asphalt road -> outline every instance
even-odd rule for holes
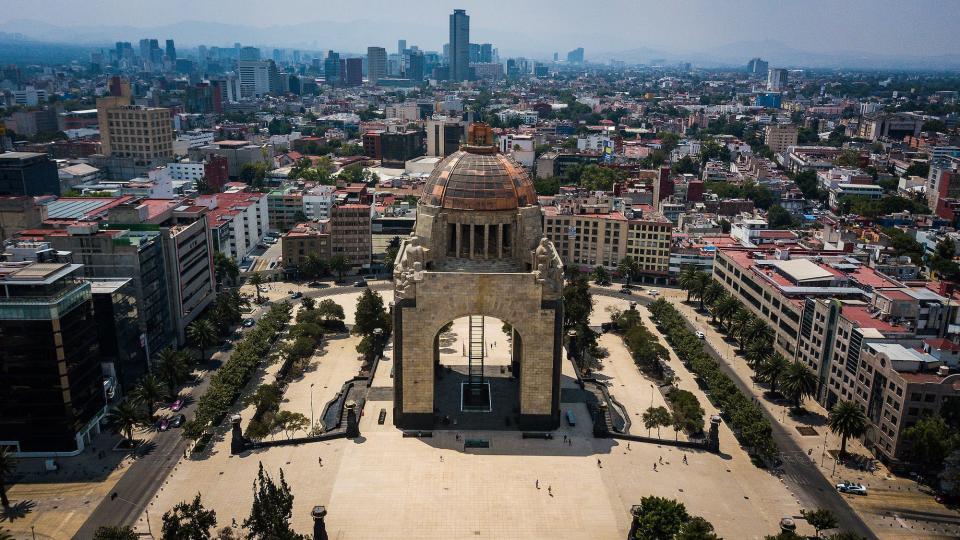
[[[789,435],[785,427],[765,409],[761,408],[769,419],[772,426],[773,437],[783,457],[782,478],[800,500],[804,507],[810,509],[825,508],[834,513],[838,521],[838,528],[869,538],[878,538],[836,490],[834,485],[822,475],[815,464]],[[743,381],[735,371],[730,368],[708,340],[704,340],[705,349],[718,363],[721,368],[745,395],[751,396],[751,381]],[[625,295],[603,289],[591,287],[591,293],[634,301],[646,306],[655,300],[643,292],[633,295]],[[695,326],[684,317],[690,331],[696,331]]]
[[[106,525],[113,526],[135,525],[138,519],[190,445],[190,441],[183,438],[178,428],[156,434],[151,442],[152,448],[136,459],[117,483],[111,493],[101,501],[91,515],[73,537],[74,540],[91,540],[98,527]],[[310,297],[323,297],[362,290],[351,285],[314,288],[290,286]],[[211,372],[206,372],[188,394],[193,398],[182,412],[191,419],[198,400],[208,388]],[[243,317],[258,320],[268,307],[268,303]],[[390,281],[377,281],[370,286],[376,290],[386,290],[393,286]],[[219,361],[225,362],[232,355],[232,350],[214,353]],[[155,536],[159,536],[159,531],[154,531]],[[112,493],[117,493],[116,497],[112,499]]]

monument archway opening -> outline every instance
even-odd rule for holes
[[[519,164],[497,152],[490,127],[480,123],[472,124],[466,145],[439,163],[426,182],[418,207],[414,233],[401,244],[394,267],[393,337],[394,341],[394,423],[404,429],[430,429],[440,427],[467,429],[460,419],[490,417],[497,424],[485,423],[476,428],[554,429],[559,426],[559,390],[563,312],[563,264],[552,243],[543,235],[542,216],[533,183]],[[451,337],[441,330],[449,323],[465,318],[467,323],[456,332],[462,341],[450,351],[444,345]],[[503,331],[504,321],[511,326],[509,339]],[[478,344],[471,353],[471,338]],[[445,361],[444,352],[453,356]],[[506,388],[501,399],[500,387]]]

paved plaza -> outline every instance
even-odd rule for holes
[[[721,426],[721,455],[647,444],[593,438],[589,421],[559,429],[553,440],[523,439],[517,431],[435,431],[433,438],[406,438],[392,425],[390,396],[367,401],[361,421],[361,438],[264,449],[242,456],[230,456],[228,439],[219,440],[208,455],[181,461],[149,508],[151,527],[158,530],[162,513],[199,490],[207,507],[216,509],[220,525],[242,522],[249,512],[258,461],[275,475],[281,467],[295,496],[293,526],[301,533],[312,531],[311,507],[324,504],[328,509],[327,530],[332,538],[541,538],[546,534],[561,538],[624,538],[630,526],[629,508],[647,494],[681,499],[691,513],[709,519],[724,538],[760,538],[776,530],[781,517],[799,515],[800,505],[777,478],[754,467],[726,427]],[[309,411],[309,383],[314,382],[314,405],[329,399],[338,388],[337,378],[355,375],[358,363],[349,338],[331,341],[304,377],[290,386],[283,409]],[[662,401],[634,366],[615,336],[605,336],[602,343],[612,352],[600,374],[609,377],[614,393],[633,415],[648,407],[651,396]],[[458,363],[467,334],[465,322],[456,322],[442,354]],[[497,342],[490,362],[507,358],[505,347],[500,355],[499,320],[489,319],[487,335]],[[373,381],[374,388],[391,387],[389,356],[381,362]],[[610,318],[603,308],[612,303],[626,309],[625,301],[597,297],[597,321]],[[572,364],[563,360],[564,388],[577,388]],[[464,450],[462,437],[488,440],[491,448]],[[578,418],[588,418],[584,403],[562,403],[562,410],[573,410]],[[384,424],[377,424],[379,410],[388,412]],[[351,300],[341,301],[352,312]],[[146,530],[145,516],[138,529]],[[690,464],[681,463],[684,453]]]

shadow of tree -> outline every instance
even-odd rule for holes
[[[24,500],[16,503],[7,508],[2,509],[0,513],[0,522],[8,521],[12,522],[17,519],[21,519],[25,517],[36,507],[36,503],[32,500]]]

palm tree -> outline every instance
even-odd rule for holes
[[[0,448],[0,504],[5,508],[10,508],[10,503],[6,491],[6,479],[12,474],[16,467],[16,459],[9,447],[4,446]]]
[[[655,427],[658,431],[658,439],[660,436],[660,427],[672,425],[672,416],[668,410],[664,407],[660,406],[661,407],[650,407],[643,413],[642,418],[644,422],[644,426],[648,429],[648,436],[650,430]]]
[[[629,286],[635,273],[637,272],[637,262],[631,257],[629,256],[622,258],[618,265],[617,270],[620,275],[626,279],[626,285]]]
[[[332,271],[336,272],[338,276],[338,281],[342,279],[344,271],[349,267],[348,262],[345,256],[341,255],[337,255],[330,258],[329,265]]]
[[[751,368],[756,371],[760,365],[764,363],[768,359],[772,352],[769,344],[763,342],[758,340],[750,343],[746,350],[746,361]]]
[[[724,292],[719,299],[714,302],[711,311],[713,317],[720,320],[721,325],[733,315],[739,307],[739,303],[737,299]]]
[[[134,398],[144,403],[147,411],[147,417],[152,420],[155,403],[165,400],[168,396],[159,379],[154,374],[148,374],[140,379],[138,385],[134,388],[133,393]]]
[[[775,353],[769,358],[757,367],[757,376],[760,380],[769,384],[771,388],[771,393],[776,393],[777,386],[780,381],[783,374],[790,366],[790,362],[779,353]]]
[[[171,396],[176,395],[176,388],[188,377],[190,372],[183,354],[172,347],[168,347],[161,350],[157,355],[155,362],[155,370],[168,387],[168,391]]]
[[[795,409],[800,409],[804,397],[815,395],[819,382],[817,375],[798,361],[794,361],[787,369],[781,377],[781,382],[782,392],[793,401]]]
[[[773,333],[769,326],[760,318],[754,317],[745,330],[744,342],[748,343],[758,341],[762,343],[771,344],[772,342]]]
[[[828,426],[833,433],[841,435],[841,441],[840,456],[846,455],[846,444],[848,437],[860,437],[865,433],[867,425],[867,418],[862,408],[856,403],[852,401],[840,401],[829,411],[828,418]]]
[[[720,283],[708,277],[707,279],[707,283],[700,295],[700,309],[703,310],[705,305],[710,307],[723,296],[726,292]]]
[[[683,290],[687,291],[687,302],[691,301],[689,296],[693,294],[694,284],[701,280],[699,275],[703,273],[695,266],[691,265],[683,267],[683,269],[680,273],[680,277],[677,278],[677,282]]]
[[[133,404],[130,400],[124,400],[114,407],[106,417],[108,424],[113,432],[123,436],[128,442],[132,442],[132,436],[133,430],[138,428],[143,425],[141,418]]]
[[[754,317],[746,308],[740,307],[730,318],[729,329],[730,335],[737,339],[739,349],[743,350],[745,335],[746,330],[749,326]]]
[[[197,346],[201,361],[204,357],[206,347],[214,342],[216,338],[216,330],[212,323],[207,318],[194,321],[187,326],[187,337]]]
[[[248,284],[249,284],[255,287],[256,296],[258,305],[261,302],[261,296],[260,285],[264,283],[263,276],[258,272],[254,272],[248,279]]]

